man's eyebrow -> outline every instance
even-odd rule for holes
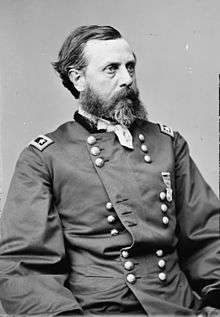
[[[111,65],[115,66],[119,66],[120,64],[120,62],[116,62],[110,60],[106,61],[98,67],[101,69],[105,69],[107,67]]]
[[[104,68],[110,65],[114,65],[118,66],[122,63],[120,62],[119,62],[111,60],[106,60],[108,61],[105,61],[101,67]],[[127,64],[133,63],[134,65],[136,64],[136,60],[135,55],[133,59],[129,59],[126,63]]]
[[[131,64],[136,65],[136,60],[134,59],[131,60],[126,63],[127,66],[127,64]]]
[[[108,61],[104,63],[105,66],[103,67],[110,65],[120,65],[121,63],[120,62]]]

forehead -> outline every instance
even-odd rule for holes
[[[92,40],[88,41],[85,47],[84,52],[89,64],[104,64],[107,62],[126,62],[132,60],[134,60],[134,57],[133,52],[130,46],[126,40],[122,38],[118,38],[120,39],[106,40]]]

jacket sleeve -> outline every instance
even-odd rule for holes
[[[181,135],[177,133],[174,143],[175,153],[175,173],[176,205],[178,223],[177,232],[179,239],[179,244],[178,248],[181,261],[181,266],[188,278],[192,287],[202,298],[202,306],[210,306],[220,308],[220,235],[219,226],[220,204],[218,199],[201,175],[198,169],[190,156],[188,146],[186,142]]]
[[[42,157],[42,153],[31,146],[23,151],[17,163],[1,218],[0,262],[0,298],[4,309],[8,314],[49,316],[66,315],[71,314],[71,316],[80,314],[82,310],[70,290],[65,287],[65,282],[68,275],[68,268],[65,253],[65,249],[62,229],[58,214],[53,203],[53,196],[50,175],[46,165]]]

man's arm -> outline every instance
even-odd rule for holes
[[[41,152],[29,146],[21,155],[17,163],[2,216],[1,221],[0,262],[0,297],[3,307],[8,314],[51,316],[71,314],[71,316],[79,314],[82,310],[70,290],[64,286],[67,276],[67,267],[62,229],[58,214],[53,203],[51,181],[49,172],[41,156]]]
[[[218,199],[209,186],[204,180],[190,156],[188,146],[185,140],[177,133],[175,141],[175,150],[176,164],[175,168],[176,176],[176,205],[178,224],[177,232],[180,240],[179,247],[179,252],[181,260],[181,265],[187,276],[193,289],[202,297],[203,306],[212,306],[220,309],[220,235],[219,226],[220,204]]]

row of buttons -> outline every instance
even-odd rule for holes
[[[159,194],[161,200],[164,201],[165,199],[169,202],[173,201],[172,200],[172,192],[171,188],[167,188],[167,193],[163,192],[164,191],[160,192],[160,196]],[[168,209],[167,205],[164,203],[162,203],[161,206],[161,211],[166,215],[162,217],[162,221],[164,225],[168,225],[169,223],[169,219],[166,214],[166,213]]]
[[[168,225],[169,223],[169,218],[167,217],[166,213],[168,209],[167,205],[164,203],[162,203],[161,206],[161,210],[163,214],[165,214],[162,218],[162,221],[164,225]],[[166,193],[164,192],[160,192],[160,196],[159,194],[161,200],[164,201],[166,197]]]
[[[144,161],[147,163],[151,163],[152,161],[150,155],[146,154],[144,156]],[[145,153],[149,152],[148,151],[148,148],[146,144],[141,144],[141,150]],[[145,140],[145,138],[143,134],[139,134],[138,139],[139,137],[139,140],[143,143]]]
[[[165,268],[166,263],[164,259],[159,259],[158,261],[158,265],[161,270]],[[158,276],[161,281],[165,281],[166,279],[166,273],[164,272],[160,272],[158,275]],[[164,254],[163,250],[161,249],[160,249],[156,251],[156,254],[158,258],[161,258]]]
[[[134,263],[132,261],[128,260],[124,262],[124,266],[125,270],[129,271],[133,269],[134,267]],[[127,282],[131,283],[129,284],[134,284],[136,282],[136,278],[134,274],[130,273],[128,274],[127,274],[126,278]],[[122,250],[121,252],[121,256],[126,259],[129,257],[129,254],[127,250]]]
[[[115,216],[111,214],[112,215],[108,215],[107,218],[108,223],[112,224],[113,223],[116,221],[116,217]],[[111,202],[107,202],[105,207],[106,207],[107,210],[110,211],[112,210],[113,206]],[[117,229],[113,228],[111,231],[111,236],[115,236],[119,234],[119,231]]]
[[[92,146],[90,150],[90,152],[93,156],[97,156],[100,155],[101,151],[99,147],[97,146]],[[95,160],[95,165],[100,168],[104,166],[104,159],[101,157],[97,157]],[[97,140],[96,139],[94,136],[90,135],[87,139],[87,143],[90,145],[94,145],[95,144]]]

